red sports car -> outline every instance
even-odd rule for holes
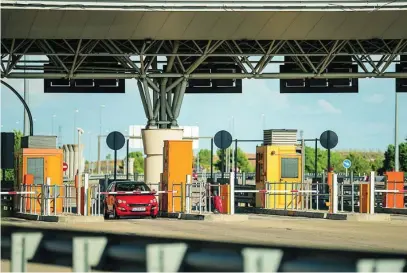
[[[159,211],[158,203],[154,192],[151,192],[150,188],[143,182],[126,181],[113,181],[106,190],[109,192],[104,199],[104,218],[108,219],[112,216],[117,219],[123,216],[139,216],[156,218]]]

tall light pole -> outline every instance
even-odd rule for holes
[[[54,121],[56,117],[55,113],[52,117],[52,122],[51,135],[55,134],[54,133]]]
[[[92,148],[91,150],[92,145],[91,144],[91,140],[92,136],[91,131],[88,132],[89,136],[89,155],[88,159],[89,165],[88,164],[89,173],[92,174],[93,172],[91,156],[91,152]]]
[[[74,144],[76,141],[76,130],[77,130],[76,126],[76,122],[77,114],[79,111],[78,109],[75,109],[74,114],[74,132],[73,130],[74,134]]]
[[[24,121],[23,134],[24,136],[28,135],[30,130],[29,126],[29,119],[27,111],[26,111],[24,107]],[[29,87],[29,83],[28,79],[25,78],[24,81],[24,94],[23,92],[24,100],[28,106],[29,104],[29,93],[28,91]],[[27,58],[24,54],[24,74],[26,71],[25,72],[26,61]]]
[[[395,157],[394,159],[395,163],[395,171],[398,172],[399,172],[399,154],[398,135],[398,92],[395,92],[395,129],[394,133],[395,141],[394,139],[395,145]]]
[[[105,105],[101,104],[103,105],[100,105],[99,113],[99,117],[100,125],[99,123],[100,127],[100,136],[102,133],[102,111],[104,107],[105,109]]]
[[[99,112],[99,128],[98,145],[97,157],[98,167],[98,174],[102,173],[101,172],[101,143],[102,127],[102,109],[106,106],[104,105],[100,105]]]

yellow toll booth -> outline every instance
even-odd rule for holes
[[[256,207],[262,208],[275,209],[296,208],[301,201],[295,190],[300,190],[302,175],[302,160],[301,151],[297,144],[297,130],[282,130],[265,130],[265,134],[264,145],[256,147],[256,190],[267,190],[271,193],[256,193]]]

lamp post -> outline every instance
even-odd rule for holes
[[[79,111],[80,110],[76,109],[74,111],[74,144],[76,141],[76,134],[75,132],[77,128],[76,127],[76,122],[77,114]]]
[[[80,137],[84,132],[84,130],[80,128],[77,128],[78,138],[78,181],[78,187],[80,190],[82,186],[82,180],[81,182],[82,174],[81,158],[82,152],[80,151],[82,151],[80,143]],[[81,212],[82,208],[81,199],[81,190],[80,191],[79,189],[78,194],[77,214],[79,215],[83,214]],[[84,213],[86,216],[86,211],[84,208]],[[85,203],[86,205],[86,198],[85,199],[84,197]],[[85,192],[85,197],[86,197],[86,189]]]

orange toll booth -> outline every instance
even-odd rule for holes
[[[404,193],[403,195],[404,187],[404,173],[402,172],[386,172],[386,185],[385,189],[391,191],[399,191],[399,193],[393,192],[384,193],[383,196],[383,206],[386,208],[404,208]]]
[[[23,184],[26,191],[34,191],[36,193],[28,195],[25,199],[25,208],[29,211],[37,213],[41,213],[42,187],[43,185],[47,185],[47,179],[51,186],[56,185],[56,187],[50,187],[51,194],[54,195],[59,196],[63,195],[62,184],[63,186],[63,153],[62,149],[42,148],[22,148],[16,153],[17,165],[17,183],[16,188],[21,189]],[[54,199],[49,199],[50,209],[50,213],[61,213],[63,209],[63,202],[62,198],[56,198],[56,204]]]
[[[161,184],[161,191],[176,191],[176,193],[162,193],[159,198],[160,210],[166,212],[181,212],[186,210],[186,179],[187,175],[192,175],[193,170],[192,166],[193,160],[193,145],[191,140],[168,140],[164,141],[163,164],[163,172]]]

